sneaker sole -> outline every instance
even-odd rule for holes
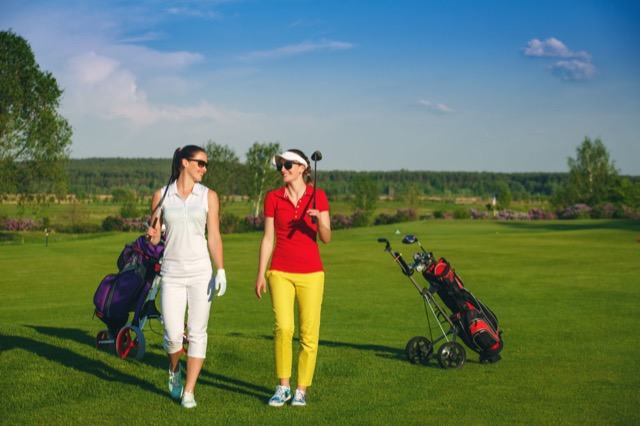
[[[291,395],[290,397],[286,399],[282,402],[269,402],[268,405],[274,407],[280,407],[284,406],[285,403],[291,399]]]

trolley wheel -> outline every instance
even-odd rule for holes
[[[447,342],[441,346],[438,352],[438,359],[440,366],[446,369],[457,369],[463,366],[466,360],[466,352],[463,346],[456,342]]]
[[[135,326],[128,325],[123,327],[118,334],[116,341],[116,350],[119,357],[125,360],[128,356],[132,356],[138,359],[142,359],[144,355],[146,347],[146,340],[141,330]]]
[[[102,330],[97,333],[95,342],[96,344],[96,348],[100,350],[111,350],[113,346],[114,340],[109,334],[107,330]]]
[[[406,346],[405,351],[406,356],[409,362],[413,364],[426,364],[430,361],[433,356],[433,347],[432,342],[428,339],[424,337],[420,336],[416,336],[409,340]]]

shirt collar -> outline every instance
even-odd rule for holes
[[[286,186],[284,186],[276,190],[276,195],[284,199],[288,199],[288,197],[286,193]],[[305,189],[305,193],[304,196],[311,196],[313,192],[313,189],[311,185],[307,184]]]
[[[200,194],[204,187],[203,185],[197,182],[196,182],[192,191],[192,195],[196,196]],[[169,194],[169,195],[178,194],[177,187],[177,180],[170,185],[170,186],[168,190]]]

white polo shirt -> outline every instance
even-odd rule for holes
[[[165,248],[161,274],[165,276],[170,275],[183,277],[193,275],[198,275],[204,272],[212,273],[212,267],[205,236],[208,207],[208,188],[202,184],[196,183],[191,193],[185,200],[178,194],[176,181],[169,186],[162,208],[163,222],[166,226],[165,233]]]

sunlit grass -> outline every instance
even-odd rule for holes
[[[213,301],[209,331],[209,355],[196,392],[198,407],[189,413],[170,400],[166,387],[166,358],[162,350],[161,325],[155,320],[145,332],[148,352],[141,361],[124,360],[94,347],[94,337],[104,327],[93,315],[92,296],[102,276],[115,270],[115,261],[123,245],[137,234],[103,234],[98,238],[51,240],[48,248],[40,242],[0,246],[0,368],[3,393],[0,414],[10,424],[111,424],[144,419],[145,423],[233,424],[638,424],[640,416],[636,406],[640,396],[640,363],[636,354],[640,264],[639,223],[627,221],[551,221],[547,222],[443,221],[433,220],[334,232],[332,243],[321,248],[327,276],[318,364],[307,407],[272,409],[265,404],[275,385],[272,350],[272,317],[269,299],[258,301],[253,293],[260,233],[225,235],[225,263],[229,284],[228,294]],[[424,247],[449,260],[470,289],[497,313],[504,331],[503,360],[493,365],[479,365],[477,354],[467,350],[468,362],[459,370],[443,370],[434,360],[427,366],[410,365],[404,358],[404,346],[411,337],[427,333],[425,314],[421,297],[376,240],[383,236],[407,256],[418,247],[400,245],[401,234],[416,233]]]

